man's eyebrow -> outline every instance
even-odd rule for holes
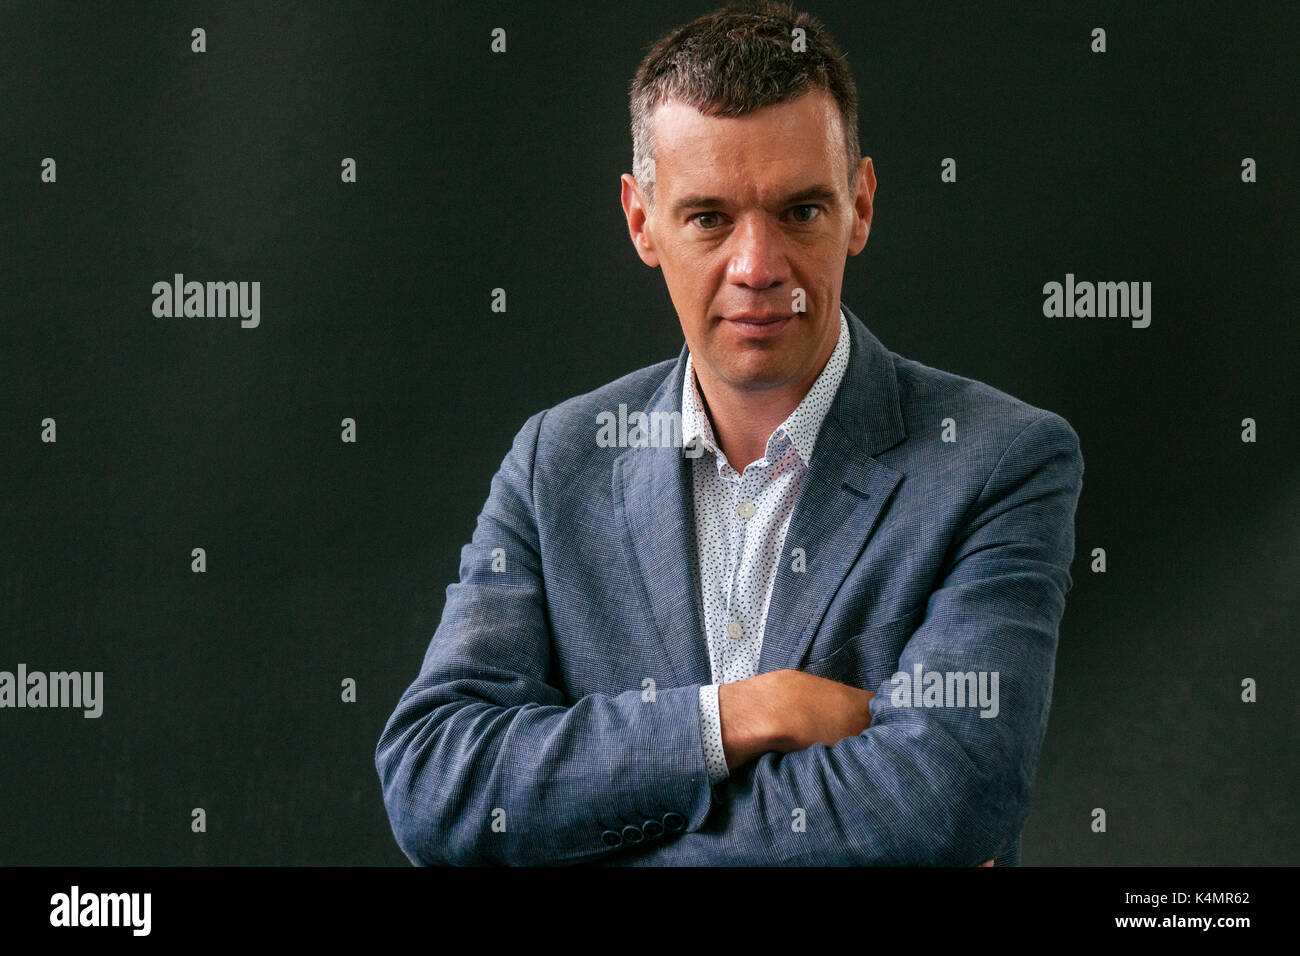
[[[834,201],[837,197],[836,191],[828,186],[817,184],[782,198],[782,205],[786,206],[813,200],[828,202]]]
[[[783,207],[815,200],[826,202],[834,201],[837,197],[835,190],[823,184],[817,184],[797,191],[782,198],[779,202]],[[719,197],[702,194],[686,196],[672,206],[675,217],[690,209],[709,209],[723,207],[728,203]]]

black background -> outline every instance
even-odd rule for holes
[[[0,669],[104,671],[104,716],[92,721],[70,710],[0,710],[0,864],[399,864],[372,759],[383,724],[418,667],[495,470],[527,415],[679,352],[683,336],[661,276],[636,258],[618,202],[618,176],[632,167],[625,89],[653,39],[717,4],[298,3],[9,3],[0,10]],[[1066,3],[1014,6],[860,2],[808,3],[846,53],[861,96],[860,140],[879,177],[870,242],[846,267],[843,300],[895,352],[993,385],[1066,417],[1081,437],[1086,466],[1052,712],[1023,849],[1025,863],[1297,864],[1300,456],[1297,452],[1296,52],[1300,35],[1292,5]],[[199,281],[261,281],[261,327],[243,330],[236,319],[155,319],[151,286],[179,272]],[[1152,281],[1152,321],[1043,318],[1041,286],[1070,272],[1081,280]],[[1107,549],[1108,573],[1088,571],[1093,547]],[[1242,678],[1258,680],[1259,703],[1240,702]],[[358,160],[358,183],[340,183],[342,158]],[[191,808],[207,809],[208,833],[190,832]],[[358,443],[339,441],[342,418],[358,420]],[[490,30],[507,29],[508,52],[490,53]],[[958,183],[940,183],[940,161],[957,159]],[[207,549],[207,573],[190,572],[191,548]],[[39,182],[44,157],[57,159],[58,183]],[[1258,443],[1240,441],[1242,418],[1257,419]],[[189,52],[193,27],[207,30],[207,53]],[[507,289],[508,313],[489,311],[494,287]],[[1089,51],[1095,26],[1107,29],[1108,53]],[[44,417],[57,419],[57,444],[39,441]],[[1090,832],[1092,808],[1107,809],[1107,833]],[[340,702],[342,678],[358,681],[358,702]],[[1240,182],[1245,156],[1258,161],[1258,183]]]

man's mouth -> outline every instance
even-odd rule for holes
[[[795,316],[788,313],[742,313],[732,316],[724,316],[724,320],[744,336],[750,338],[765,338],[777,335]]]

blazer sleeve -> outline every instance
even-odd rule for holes
[[[614,695],[592,694],[567,705],[561,691],[547,682],[552,647],[533,494],[533,466],[545,411],[526,421],[495,476],[470,543],[461,550],[458,582],[448,586],[446,604],[416,679],[403,693],[379,740],[375,756],[385,805],[398,845],[417,865],[569,864],[626,851],[607,845],[613,834],[642,833],[647,822],[679,833],[701,825],[710,807],[710,790],[700,735],[699,685],[658,690],[648,702],[638,688]]]
[[[904,707],[892,677],[874,690],[871,726],[859,735],[785,755],[768,753],[736,770],[714,795],[714,807],[703,826],[678,838],[606,862],[636,865],[713,864],[974,865],[996,857],[1017,838],[1027,815],[1051,698],[1056,647],[1074,549],[1074,515],[1082,484],[1083,462],[1077,435],[1062,417],[1048,412],[1028,424],[1007,447],[967,515],[963,530],[951,545],[939,586],[931,593],[922,622],[904,647],[896,672],[997,672],[997,715],[981,718],[979,707]]]

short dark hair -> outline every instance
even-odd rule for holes
[[[655,108],[671,97],[712,116],[740,116],[817,91],[829,92],[838,105],[845,141],[849,187],[853,190],[861,157],[857,128],[858,106],[856,87],[842,53],[819,21],[787,4],[763,0],[755,3],[732,3],[665,34],[648,50],[629,88],[633,151],[633,174],[652,207],[654,202],[654,141],[652,119]],[[805,49],[794,50],[795,29],[802,29]]]

